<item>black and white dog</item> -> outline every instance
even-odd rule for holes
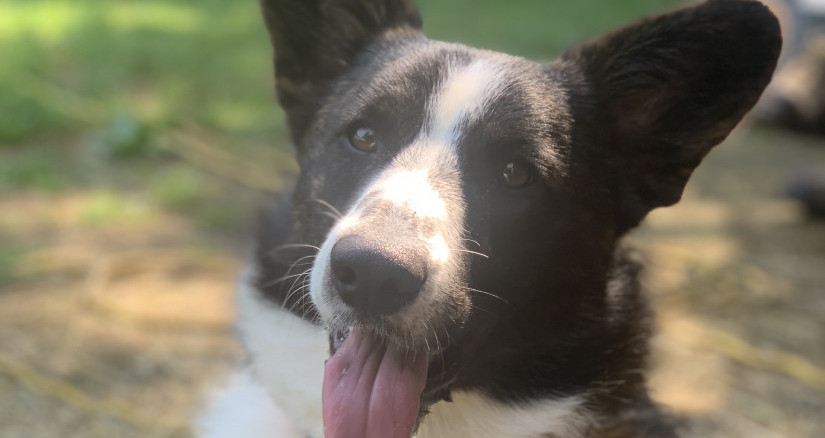
[[[712,0],[647,19],[572,49],[550,64],[539,64],[518,57],[429,40],[420,32],[421,20],[411,0],[261,0],[262,9],[274,48],[277,97],[285,110],[301,170],[293,191],[264,212],[254,266],[242,279],[239,328],[252,363],[240,389],[225,395],[207,425],[215,435],[226,426],[230,437],[278,436],[269,397],[285,414],[298,437],[381,437],[671,437],[674,430],[647,395],[644,373],[651,316],[637,278],[640,268],[619,242],[650,210],[677,202],[692,171],[712,147],[723,140],[755,102],[772,76],[781,45],[778,23],[770,11],[756,0]]]

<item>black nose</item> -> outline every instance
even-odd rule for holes
[[[358,236],[348,236],[340,239],[332,248],[330,257],[333,282],[342,300],[361,314],[368,316],[390,315],[396,312],[415,299],[426,279],[426,265],[423,258],[414,251],[406,251],[395,248],[391,249],[383,245],[378,245]]]

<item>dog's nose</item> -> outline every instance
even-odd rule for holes
[[[333,282],[342,300],[361,314],[368,316],[390,315],[396,312],[416,298],[427,276],[425,260],[413,251],[394,250],[381,245],[377,245],[357,236],[347,236],[338,240],[331,250],[330,260]]]

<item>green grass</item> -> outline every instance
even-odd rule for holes
[[[219,130],[238,133],[270,131],[280,127],[271,98],[268,40],[258,17],[256,2],[208,0],[195,1],[53,0],[5,0],[0,3],[0,48],[5,64],[0,75],[0,113],[15,115],[0,122],[0,142],[11,144],[45,131],[94,128],[106,124],[111,113],[130,113],[148,125],[164,127],[190,121]]]
[[[61,189],[65,184],[67,179],[64,173],[63,163],[55,157],[49,155],[42,151],[33,152],[19,155],[15,157],[4,156],[0,164],[0,193],[25,188],[51,192]]]
[[[492,0],[419,0],[420,8],[424,17],[424,29],[433,38],[470,44],[479,47],[501,51],[538,60],[552,60],[570,46],[636,19],[643,15],[667,10],[680,2],[673,0],[582,0],[569,1],[557,0],[524,0],[514,1]]]
[[[153,212],[151,206],[142,199],[131,196],[126,196],[122,193],[107,190],[95,192],[82,203],[80,214],[80,220],[82,224],[95,227],[113,224],[137,224],[149,222]]]

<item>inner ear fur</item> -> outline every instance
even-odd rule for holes
[[[260,0],[261,8],[274,50],[275,84],[279,103],[286,110],[294,136],[301,129],[302,121],[311,114],[310,104],[315,101],[328,83],[350,67],[359,53],[377,37],[387,30],[399,28],[420,29],[422,20],[416,8],[410,0]]]
[[[711,148],[722,141],[755,103],[772,76],[781,47],[780,25],[769,9],[759,2],[746,0],[711,0],[703,3],[647,19],[582,45],[564,54],[561,61],[585,77],[595,125],[587,128],[598,130],[602,150],[598,151],[618,177],[622,207],[630,226],[637,224],[649,210],[677,202],[691,173]]]

